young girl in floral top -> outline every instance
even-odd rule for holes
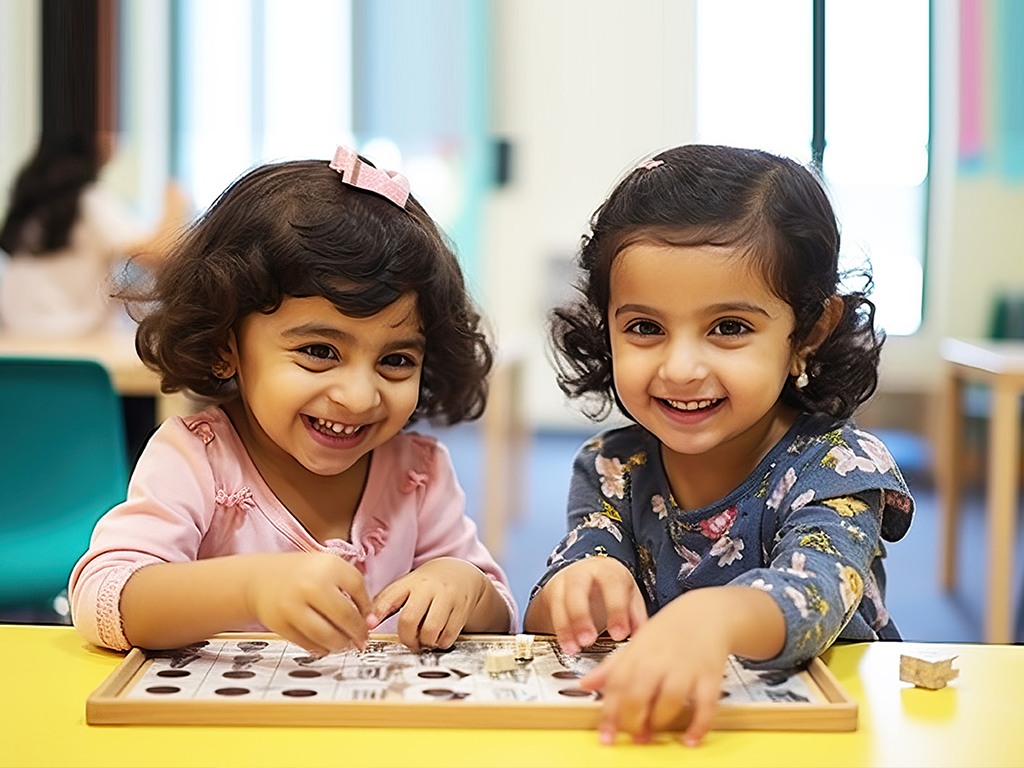
[[[588,645],[602,632],[630,642],[582,680],[584,687],[603,691],[600,737],[609,743],[621,729],[639,741],[687,721],[684,743],[697,745],[712,724],[727,656],[734,654],[756,669],[792,668],[805,663],[839,638],[856,640],[900,638],[884,604],[883,540],[896,541],[908,531],[914,504],[902,476],[881,441],[856,427],[850,416],[874,393],[883,334],[874,328],[874,307],[863,292],[842,292],[838,268],[839,234],[831,204],[817,179],[797,163],[759,151],[691,144],[666,151],[627,174],[596,213],[580,254],[582,299],[553,313],[552,336],[562,390],[572,397],[590,397],[589,417],[600,418],[614,405],[636,424],[603,432],[585,444],[575,458],[568,505],[568,534],[552,554],[524,617],[527,631],[552,632],[567,653]]]
[[[89,641],[114,648],[182,646],[223,630],[267,628],[317,654],[365,644],[369,631],[394,632],[411,648],[449,647],[461,631],[508,632],[517,625],[517,612],[506,577],[477,537],[448,453],[438,441],[404,430],[417,417],[439,417],[453,423],[482,414],[492,356],[454,254],[401,175],[379,170],[343,146],[332,161],[295,161],[261,167],[236,180],[192,228],[140,297],[146,313],[138,328],[137,347],[145,363],[161,373],[165,392],[186,388],[217,403],[194,416],[167,420],[152,437],[133,472],[127,499],[98,521],[90,548],[72,571],[70,591],[74,624]]]

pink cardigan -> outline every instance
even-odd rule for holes
[[[169,419],[156,431],[140,458],[129,485],[127,500],[107,512],[96,524],[89,549],[72,570],[69,587],[74,625],[91,643],[125,651],[130,645],[123,632],[119,606],[121,593],[130,576],[145,565],[257,552],[333,552],[362,571],[371,598],[387,585],[431,559],[447,556],[465,559],[485,572],[508,605],[510,632],[518,625],[518,610],[505,575],[478,538],[473,521],[464,514],[465,499],[446,448],[433,438],[404,432],[374,450],[364,493],[353,519],[350,542],[334,538],[322,544],[312,537],[279,501],[256,470],[226,414],[216,406],[191,417]],[[397,617],[392,617],[375,631],[396,632]],[[259,625],[235,629],[260,630]]]

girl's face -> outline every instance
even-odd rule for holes
[[[799,373],[790,338],[795,322],[791,307],[775,295],[742,255],[725,248],[668,246],[642,242],[623,249],[611,266],[608,318],[615,390],[630,415],[663,442],[663,462],[670,463],[674,456],[719,456],[722,449],[733,461],[742,455],[762,454],[782,436],[794,417],[778,400],[788,375]]]
[[[261,459],[275,466],[295,466],[286,459],[290,457],[309,472],[324,476],[337,476],[401,430],[417,406],[425,344],[415,295],[410,292],[376,314],[365,318],[345,315],[324,297],[287,298],[273,314],[253,313],[243,319],[233,337],[228,361],[235,367],[246,423],[243,434],[248,433],[246,445],[259,467]]]

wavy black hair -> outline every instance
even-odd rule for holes
[[[235,386],[211,374],[239,321],[253,312],[272,313],[289,297],[324,296],[347,315],[370,317],[409,292],[415,293],[426,342],[418,405],[410,420],[438,417],[447,424],[478,418],[484,410],[493,353],[467,290],[458,260],[443,234],[412,195],[403,210],[386,199],[345,183],[326,161],[305,160],[270,164],[252,170],[236,180],[184,234],[149,281],[141,285],[125,284],[114,294],[128,303],[130,314],[139,321],[135,346],[144,363],[161,374],[163,392],[188,390],[217,402],[234,396]]]
[[[102,164],[96,134],[90,132],[68,133],[48,132],[43,135],[34,154],[19,172],[13,187],[8,211],[0,232],[0,248],[10,254],[18,253],[45,256],[59,251],[68,245],[71,230],[79,214],[79,200],[85,187],[95,182]]]
[[[826,191],[815,174],[792,160],[757,150],[694,144],[666,150],[626,175],[592,216],[589,234],[583,236],[577,261],[581,276],[578,300],[553,310],[549,319],[550,343],[560,389],[571,398],[590,397],[582,412],[596,421],[609,413],[614,403],[625,416],[629,416],[614,390],[608,322],[609,278],[613,261],[622,250],[641,241],[673,246],[721,246],[746,254],[774,292],[792,308],[796,319],[791,341],[796,349],[808,339],[831,296],[843,301],[839,323],[807,360],[808,386],[798,390],[790,376],[781,394],[782,401],[803,411],[825,413],[837,418],[849,418],[875,392],[884,333],[874,327],[875,305],[867,298],[872,286],[869,270],[862,270],[863,289],[841,293],[842,282],[853,275],[839,274],[840,231]]]

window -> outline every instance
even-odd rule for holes
[[[246,169],[261,162],[301,158],[329,158],[337,143],[351,141],[351,66],[350,3],[337,0],[305,0],[300,4],[285,0],[179,0],[174,6],[176,35],[173,70],[177,79],[175,91],[174,173],[188,185],[199,209],[205,209],[217,195]]]
[[[755,147],[782,154],[804,163],[812,162],[815,114],[823,119],[822,171],[833,200],[842,231],[841,267],[854,270],[868,257],[874,276],[878,324],[893,336],[916,332],[922,320],[927,198],[929,118],[929,0],[829,0],[776,0],[770,4],[755,0],[699,0],[697,16],[697,122],[700,141]],[[823,52],[817,77],[825,76],[823,93],[815,100],[815,45]]]

